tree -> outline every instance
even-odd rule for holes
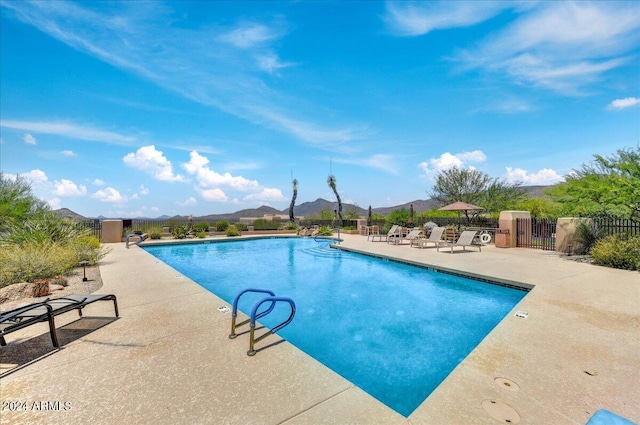
[[[293,189],[293,193],[292,198],[289,209],[289,218],[290,222],[295,223],[294,212],[295,200],[296,202],[298,187],[298,183],[297,179],[293,179],[292,183]]]
[[[341,199],[338,193],[336,185],[336,180],[335,178],[331,173],[328,177],[327,182],[329,186],[333,191],[336,197],[338,205],[338,212],[337,210],[338,218],[338,226],[342,226],[342,206]]]
[[[511,184],[494,178],[476,169],[464,169],[456,167],[439,172],[435,183],[430,194],[431,198],[444,205],[459,201],[484,207],[486,212],[496,212],[513,207],[516,203],[524,197],[524,193],[519,184]]]
[[[27,180],[19,176],[13,179],[7,177],[0,171],[0,235],[4,234],[13,227],[21,227],[24,222],[32,216],[41,214],[50,210],[46,202],[37,198],[32,193],[31,186]]]
[[[618,150],[615,154],[608,157],[595,154],[592,162],[581,167],[565,177],[565,182],[550,190],[550,195],[558,202],[562,204],[564,214],[580,216],[611,218],[623,218],[635,220],[640,220],[640,145],[635,150],[630,148]]]

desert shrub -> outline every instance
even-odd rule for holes
[[[288,221],[283,227],[283,229],[288,230],[296,230],[298,229],[298,225],[294,222]]]
[[[201,230],[202,231],[197,232],[196,236],[199,238],[205,238],[206,236],[206,232]]]
[[[630,236],[622,234],[607,236],[597,241],[591,249],[591,255],[595,264],[615,268],[631,270],[640,270],[640,236]]]
[[[70,273],[78,264],[77,255],[73,250],[58,243],[47,242],[43,243],[28,243],[4,245],[0,251],[0,287],[21,282],[32,282],[36,280],[49,278]]]
[[[333,230],[331,227],[327,226],[320,226],[318,230],[318,235],[321,236],[329,236],[333,235]]]
[[[219,232],[222,232],[226,231],[229,226],[229,222],[226,220],[219,220],[221,221],[217,221],[214,225],[215,230]]]
[[[201,232],[205,232],[205,233],[209,231],[209,227],[210,227],[208,222],[200,222],[193,225],[193,231],[198,234]]]
[[[225,231],[226,236],[239,236],[240,234],[240,233],[238,229],[235,225],[231,225],[227,227]]]
[[[345,226],[341,229],[344,230],[349,230],[349,231],[353,230],[357,230],[357,227],[355,226]]]
[[[240,231],[244,231],[248,230],[247,224],[241,223],[236,223],[235,225],[238,230]]]
[[[108,253],[108,249],[101,246],[100,242],[97,237],[90,235],[86,235],[71,242],[66,245],[75,257],[76,264],[83,260],[88,261],[91,265],[95,264]]]
[[[148,234],[151,239],[156,240],[161,239],[162,237],[163,232],[161,227],[156,226],[154,227],[150,227],[147,231]]]
[[[584,222],[581,222],[577,224],[573,238],[576,243],[575,249],[575,253],[579,255],[588,254],[597,241],[603,237],[602,231],[595,226]]]
[[[186,237],[189,231],[187,225],[181,224],[175,224],[170,227],[170,232],[172,236],[176,239],[182,239]]]

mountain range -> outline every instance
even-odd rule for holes
[[[199,220],[214,222],[221,220],[237,221],[241,218],[246,217],[262,217],[266,215],[289,215],[289,209],[279,210],[269,206],[260,206],[262,207],[251,209],[246,209],[231,213],[217,214],[195,217]],[[387,207],[380,207],[372,208],[373,214],[387,215],[392,211],[402,209],[409,209],[412,204],[416,213],[430,210],[438,205],[435,200],[430,199],[426,200],[416,200],[404,204]],[[324,209],[328,209],[332,211],[337,209],[337,202],[333,202],[320,198],[312,202],[305,202],[294,207],[294,215],[298,217],[312,215]],[[62,208],[54,211],[56,214],[74,221],[83,221],[95,219],[103,220],[109,217],[100,216],[93,218],[87,218],[66,208]],[[527,186],[523,187],[528,197],[533,198],[546,197],[543,190],[551,186]],[[359,216],[366,216],[369,210],[353,204],[343,203],[343,212],[354,210]],[[174,218],[180,218],[183,216],[176,216],[172,217],[165,215],[153,218],[147,217],[135,217],[139,219],[153,219],[166,220]]]

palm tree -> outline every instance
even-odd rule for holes
[[[336,197],[338,204],[338,225],[341,226],[342,224],[342,205],[340,197],[337,191],[336,184],[336,180],[335,178],[331,173],[328,177],[327,182],[329,186],[333,191]]]
[[[292,183],[293,187],[293,194],[289,209],[289,216],[290,222],[294,223],[295,222],[294,217],[294,209],[295,203],[297,196],[297,187],[298,183],[297,179],[293,179]]]

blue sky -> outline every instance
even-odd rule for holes
[[[427,197],[438,171],[454,166],[476,168],[494,177],[527,185],[554,184],[597,154],[608,154],[640,143],[640,2],[385,2],[380,1],[310,2],[141,2],[1,1],[0,166],[4,175],[28,177],[35,193],[55,208],[67,207],[85,216],[125,217],[224,213],[266,205],[285,210],[290,203],[292,177],[299,181],[298,204],[320,198],[335,200],[325,180],[332,171],[342,200],[365,208],[391,206]]]

